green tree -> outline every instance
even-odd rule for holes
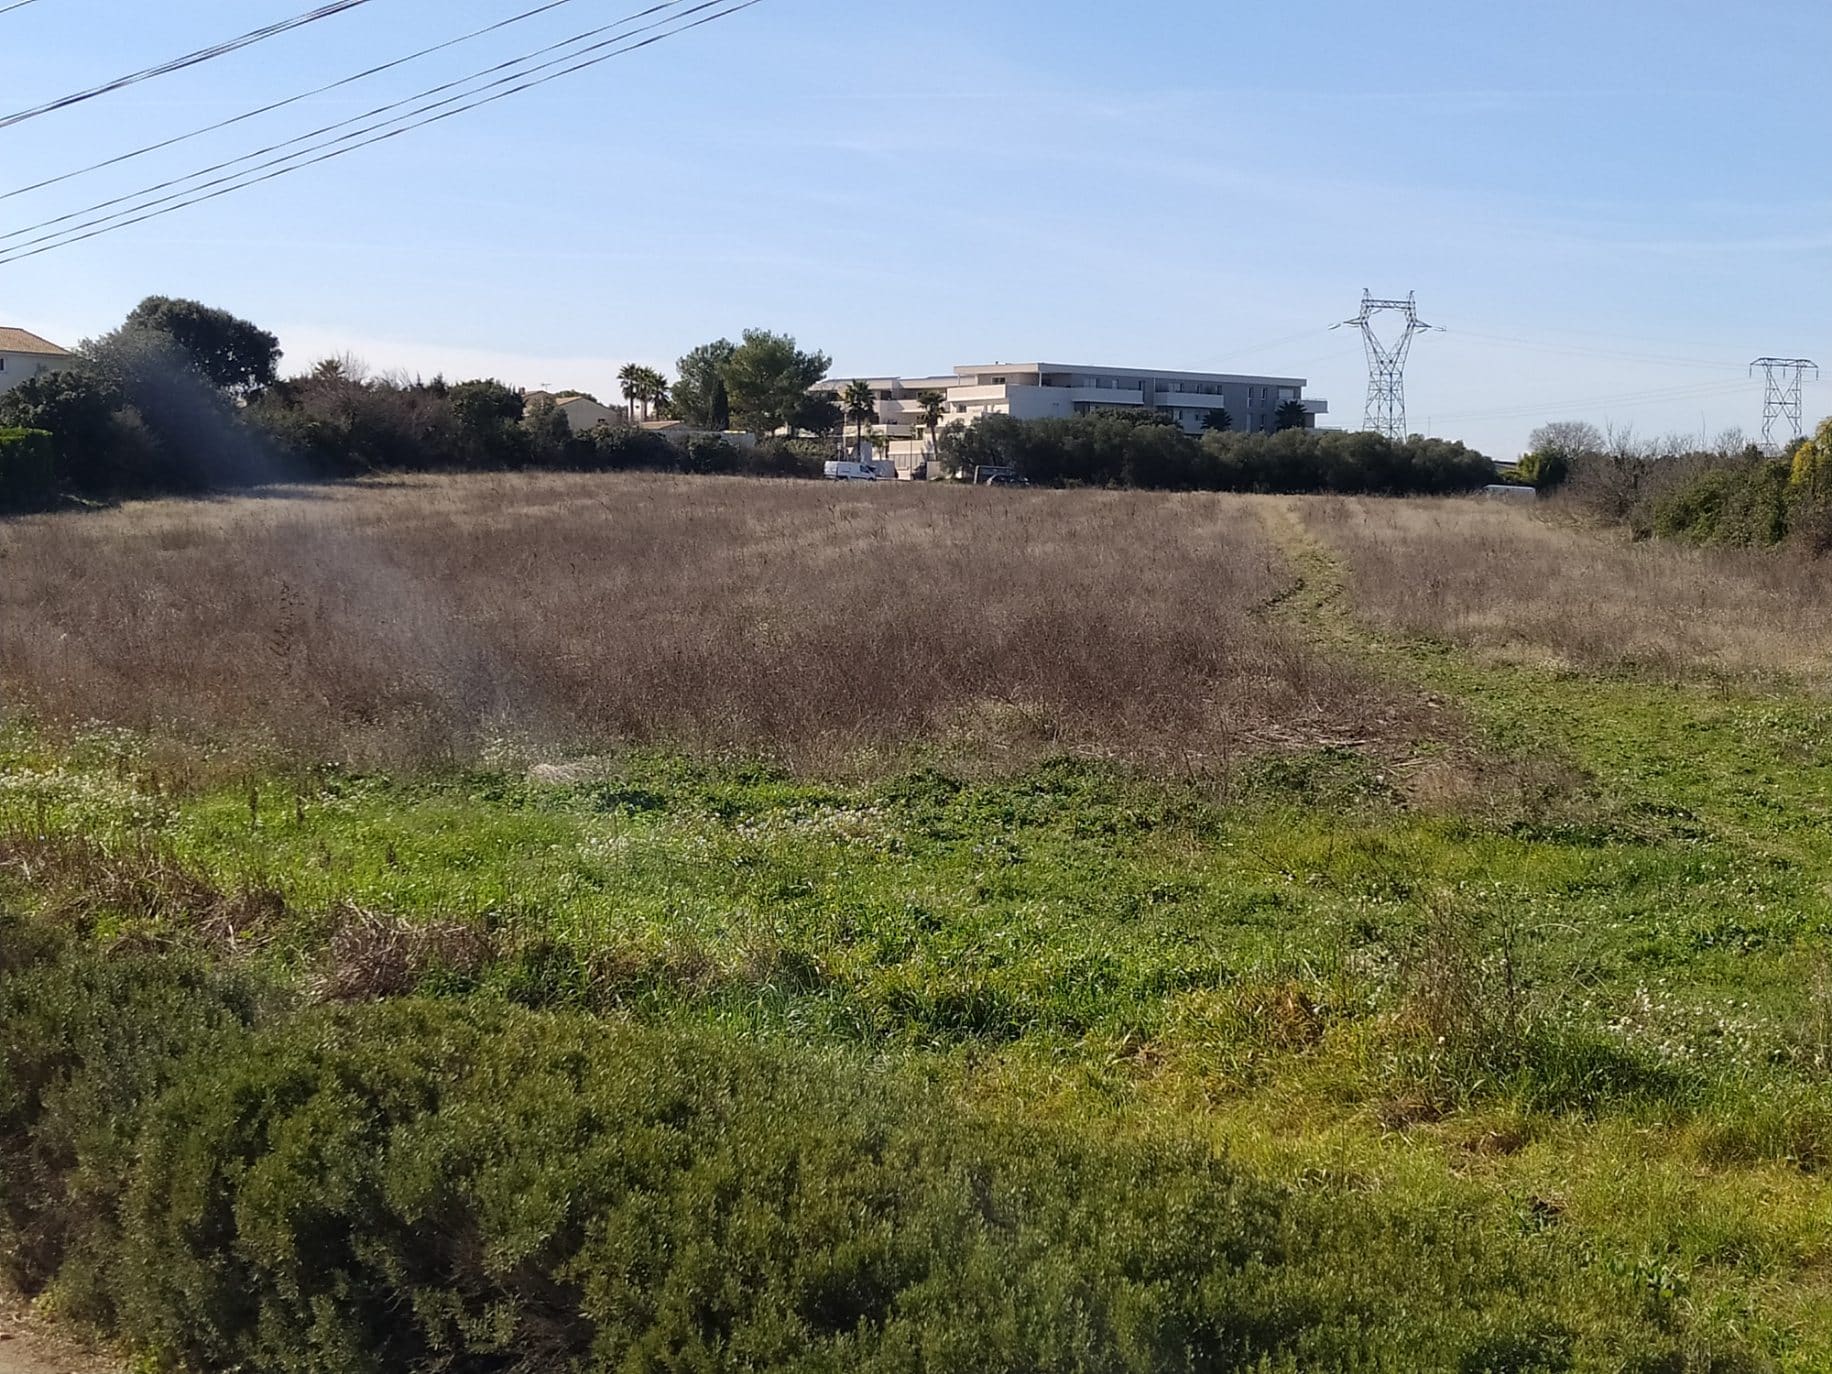
[[[932,457],[936,449],[940,423],[946,412],[947,400],[945,393],[938,390],[925,390],[918,393],[917,402],[923,416],[924,428],[928,436],[928,450]]]
[[[571,424],[565,412],[554,399],[542,398],[526,408],[521,420],[522,427],[527,431],[534,456],[542,463],[551,464],[562,458],[573,436]]]
[[[840,402],[845,418],[855,425],[855,440],[854,451],[856,455],[863,443],[865,425],[878,419],[877,397],[871,386],[863,380],[854,380],[847,385],[841,393]]]
[[[1560,487],[1569,479],[1575,467],[1586,460],[1597,460],[1603,457],[1610,446],[1608,438],[1593,424],[1585,421],[1561,421],[1539,426],[1530,437],[1528,453],[1518,465],[1523,479],[1545,491]]]
[[[1205,432],[1216,433],[1225,433],[1233,430],[1234,422],[1231,414],[1226,408],[1218,408],[1208,412],[1204,417],[1203,426]]]
[[[639,370],[640,397],[644,407],[645,419],[656,418],[663,414],[669,403],[669,384],[664,374],[652,368],[644,367]]]
[[[793,337],[758,329],[746,330],[742,342],[734,351],[724,371],[733,414],[746,429],[765,436],[781,430],[810,428],[809,420],[820,412],[809,404],[809,391],[827,374],[832,362],[826,354],[802,351]]]
[[[643,386],[643,373],[645,369],[638,363],[629,363],[619,370],[617,376],[626,405],[629,418],[633,424],[636,418],[636,405],[640,397]]]
[[[449,389],[449,402],[456,425],[461,460],[470,467],[514,466],[526,457],[532,436],[521,425],[525,407],[523,394],[497,380],[476,380],[456,384]]]
[[[1832,418],[1820,424],[1814,436],[1796,447],[1792,457],[1792,485],[1796,490],[1815,502],[1832,493]]]
[[[1302,402],[1294,399],[1282,403],[1275,413],[1275,426],[1278,431],[1305,429],[1310,427],[1310,412]]]
[[[828,436],[842,430],[844,422],[841,406],[830,393],[809,392],[805,394],[792,415],[789,426],[795,433]]]
[[[125,324],[109,334],[78,346],[84,368],[126,401],[120,415],[139,430],[140,440],[126,459],[115,464],[129,475],[122,487],[151,492],[240,487],[265,484],[293,476],[276,452],[259,443],[242,421],[242,412],[231,392],[218,385],[191,351],[165,330]]]
[[[673,388],[671,404],[677,416],[692,427],[723,432],[731,427],[731,408],[725,372],[737,347],[728,340],[721,339],[692,350],[677,361],[677,380]]]
[[[281,347],[276,336],[230,313],[192,300],[156,296],[146,298],[128,315],[123,327],[129,330],[146,330],[168,337],[214,386],[232,395],[245,396],[274,384]]]

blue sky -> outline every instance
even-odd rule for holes
[[[1321,0],[1285,5],[1018,0],[890,5],[766,0],[740,15],[527,94],[242,194],[0,269],[0,319],[69,343],[112,326],[145,293],[192,295],[247,315],[282,335],[290,365],[349,350],[376,366],[612,391],[622,361],[666,365],[692,345],[754,324],[786,330],[833,355],[836,373],[927,372],[960,363],[1025,359],[1305,375],[1347,426],[1359,424],[1366,373],[1357,337],[1325,327],[1354,313],[1362,289],[1419,296],[1424,317],[1448,330],[1420,340],[1410,375],[1412,425],[1511,454],[1540,420],[1583,417],[1657,432],[1759,427],[1762,393],[1740,366],[1761,353],[1806,354],[1832,365],[1832,191],[1823,98],[1832,19],[1826,0],[1544,0],[1532,5]],[[0,131],[1,191],[313,86],[528,7],[534,0],[373,0],[362,8],[217,62]],[[0,18],[0,106],[23,108],[308,8],[308,0],[40,0]],[[0,234],[347,116],[627,14],[639,0],[574,0],[553,14],[346,90],[92,177],[0,202]],[[1832,379],[1808,392],[1810,419],[1832,410]]]

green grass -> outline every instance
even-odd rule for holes
[[[566,783],[533,782],[519,766],[439,780],[275,773],[202,794],[164,795],[136,739],[106,732],[53,746],[21,725],[0,737],[0,864],[11,900],[58,914],[104,947],[225,949],[184,904],[148,898],[177,873],[224,894],[260,893],[228,956],[302,984],[322,976],[372,919],[445,932],[410,955],[409,983],[426,995],[576,1012],[875,1063],[975,1104],[1100,1134],[1192,1132],[1292,1197],[1337,1198],[1394,1264],[1441,1252],[1445,1311],[1498,1298],[1524,1263],[1575,1346],[1466,1368],[1826,1369],[1832,1361],[1832,950],[1832,707],[1793,690],[1671,685],[1484,665],[1441,646],[1377,640],[1345,619],[1322,551],[1300,546],[1310,591],[1285,609],[1340,650],[1447,698],[1469,719],[1473,743],[1452,759],[1478,779],[1472,798],[1435,803],[1408,765],[1337,751],[1262,761],[1220,784],[1156,780],[1067,760],[1006,780],[964,780],[925,770],[874,785],[812,783],[749,764],[633,754],[597,762]],[[1637,1363],[1638,1322],[1671,1334],[1675,1363]]]

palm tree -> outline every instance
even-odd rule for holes
[[[1275,425],[1279,431],[1308,428],[1310,421],[1310,412],[1302,402],[1294,399],[1281,404],[1275,413]]]
[[[1226,432],[1233,429],[1233,419],[1229,411],[1224,408],[1218,408],[1208,412],[1203,421],[1204,430],[1208,432]]]
[[[641,396],[643,367],[636,363],[629,363],[622,368],[617,375],[625,399],[630,420],[635,423],[635,404]]]
[[[665,376],[655,369],[644,367],[639,369],[640,385],[639,399],[643,402],[645,420],[657,417],[667,401],[669,384]]]
[[[853,380],[841,393],[841,402],[845,418],[856,424],[855,457],[863,442],[863,430],[866,422],[875,422],[878,417],[877,397],[871,386],[863,380]]]
[[[935,450],[940,421],[946,412],[947,398],[943,392],[936,390],[925,390],[918,393],[917,401],[921,411],[929,440],[928,447],[931,457]]]

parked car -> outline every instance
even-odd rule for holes
[[[896,476],[894,466],[882,463],[839,461],[828,461],[824,467],[824,474],[827,480],[857,482],[875,482],[885,480],[895,480]],[[888,476],[883,469],[889,468]]]

